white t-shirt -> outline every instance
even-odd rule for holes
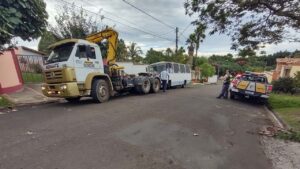
[[[168,72],[165,70],[163,70],[160,75],[161,80],[168,80],[169,76]]]

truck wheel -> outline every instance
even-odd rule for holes
[[[109,100],[110,94],[108,85],[106,81],[102,79],[101,79],[94,81],[92,85],[92,89],[91,94],[93,99],[98,102],[101,103],[105,102]]]
[[[142,94],[148,94],[150,92],[151,84],[149,79],[147,78],[145,78],[144,80],[143,78],[142,85],[139,86],[139,92]]]
[[[72,98],[65,98],[65,100],[71,103],[75,103],[79,102],[80,98],[81,97],[76,97]]]
[[[151,86],[151,92],[156,93],[160,90],[160,85],[161,87],[160,80],[156,78],[153,80],[153,84]]]

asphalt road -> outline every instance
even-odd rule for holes
[[[250,169],[267,169],[272,168],[271,163],[265,156],[259,137],[256,133],[259,127],[268,123],[265,112],[261,105],[238,101],[219,99],[215,98],[221,86],[213,85],[191,88],[170,90],[165,93],[151,94],[142,96],[136,95],[117,97],[104,104],[97,104],[87,100],[78,104],[60,103],[21,108],[16,112],[0,115],[0,169],[6,169],[145,169]]]

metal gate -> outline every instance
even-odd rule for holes
[[[20,69],[22,74],[22,76],[24,83],[39,83],[43,82],[43,71],[44,59],[42,56],[32,55],[17,55],[18,60]]]

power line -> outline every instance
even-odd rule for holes
[[[103,15],[101,15],[95,12],[87,10],[88,9],[83,8],[71,3],[64,0],[61,0],[61,2],[65,2],[64,3],[69,5],[73,5],[78,8],[80,8],[85,11],[93,14],[104,18],[105,19],[107,19],[120,24],[128,27],[141,32],[152,36],[158,38],[163,39],[169,41],[174,41],[167,38],[157,35],[153,33],[148,32],[136,27],[128,25],[119,21],[113,19],[105,16]]]
[[[192,24],[190,22],[180,34],[179,36],[183,35],[183,34]]]
[[[129,5],[143,13],[155,20],[168,27],[172,29],[174,29],[176,28],[170,25],[155,17],[151,15],[145,11],[137,7],[130,3],[125,0],[122,1]]]
[[[136,23],[132,23],[134,22],[128,20],[128,19],[123,18],[113,13],[102,8],[100,8],[100,12],[102,11],[112,16],[120,19],[127,22],[128,23],[132,25],[136,25]],[[175,31],[173,30],[170,31],[162,34],[158,34],[158,36],[163,36],[171,33]],[[92,6],[95,5],[87,1],[85,1],[83,2]],[[150,32],[154,34],[156,34],[155,32],[148,30],[146,31]],[[81,1],[83,0],[79,0],[77,1]],[[142,29],[144,29],[143,27]]]

